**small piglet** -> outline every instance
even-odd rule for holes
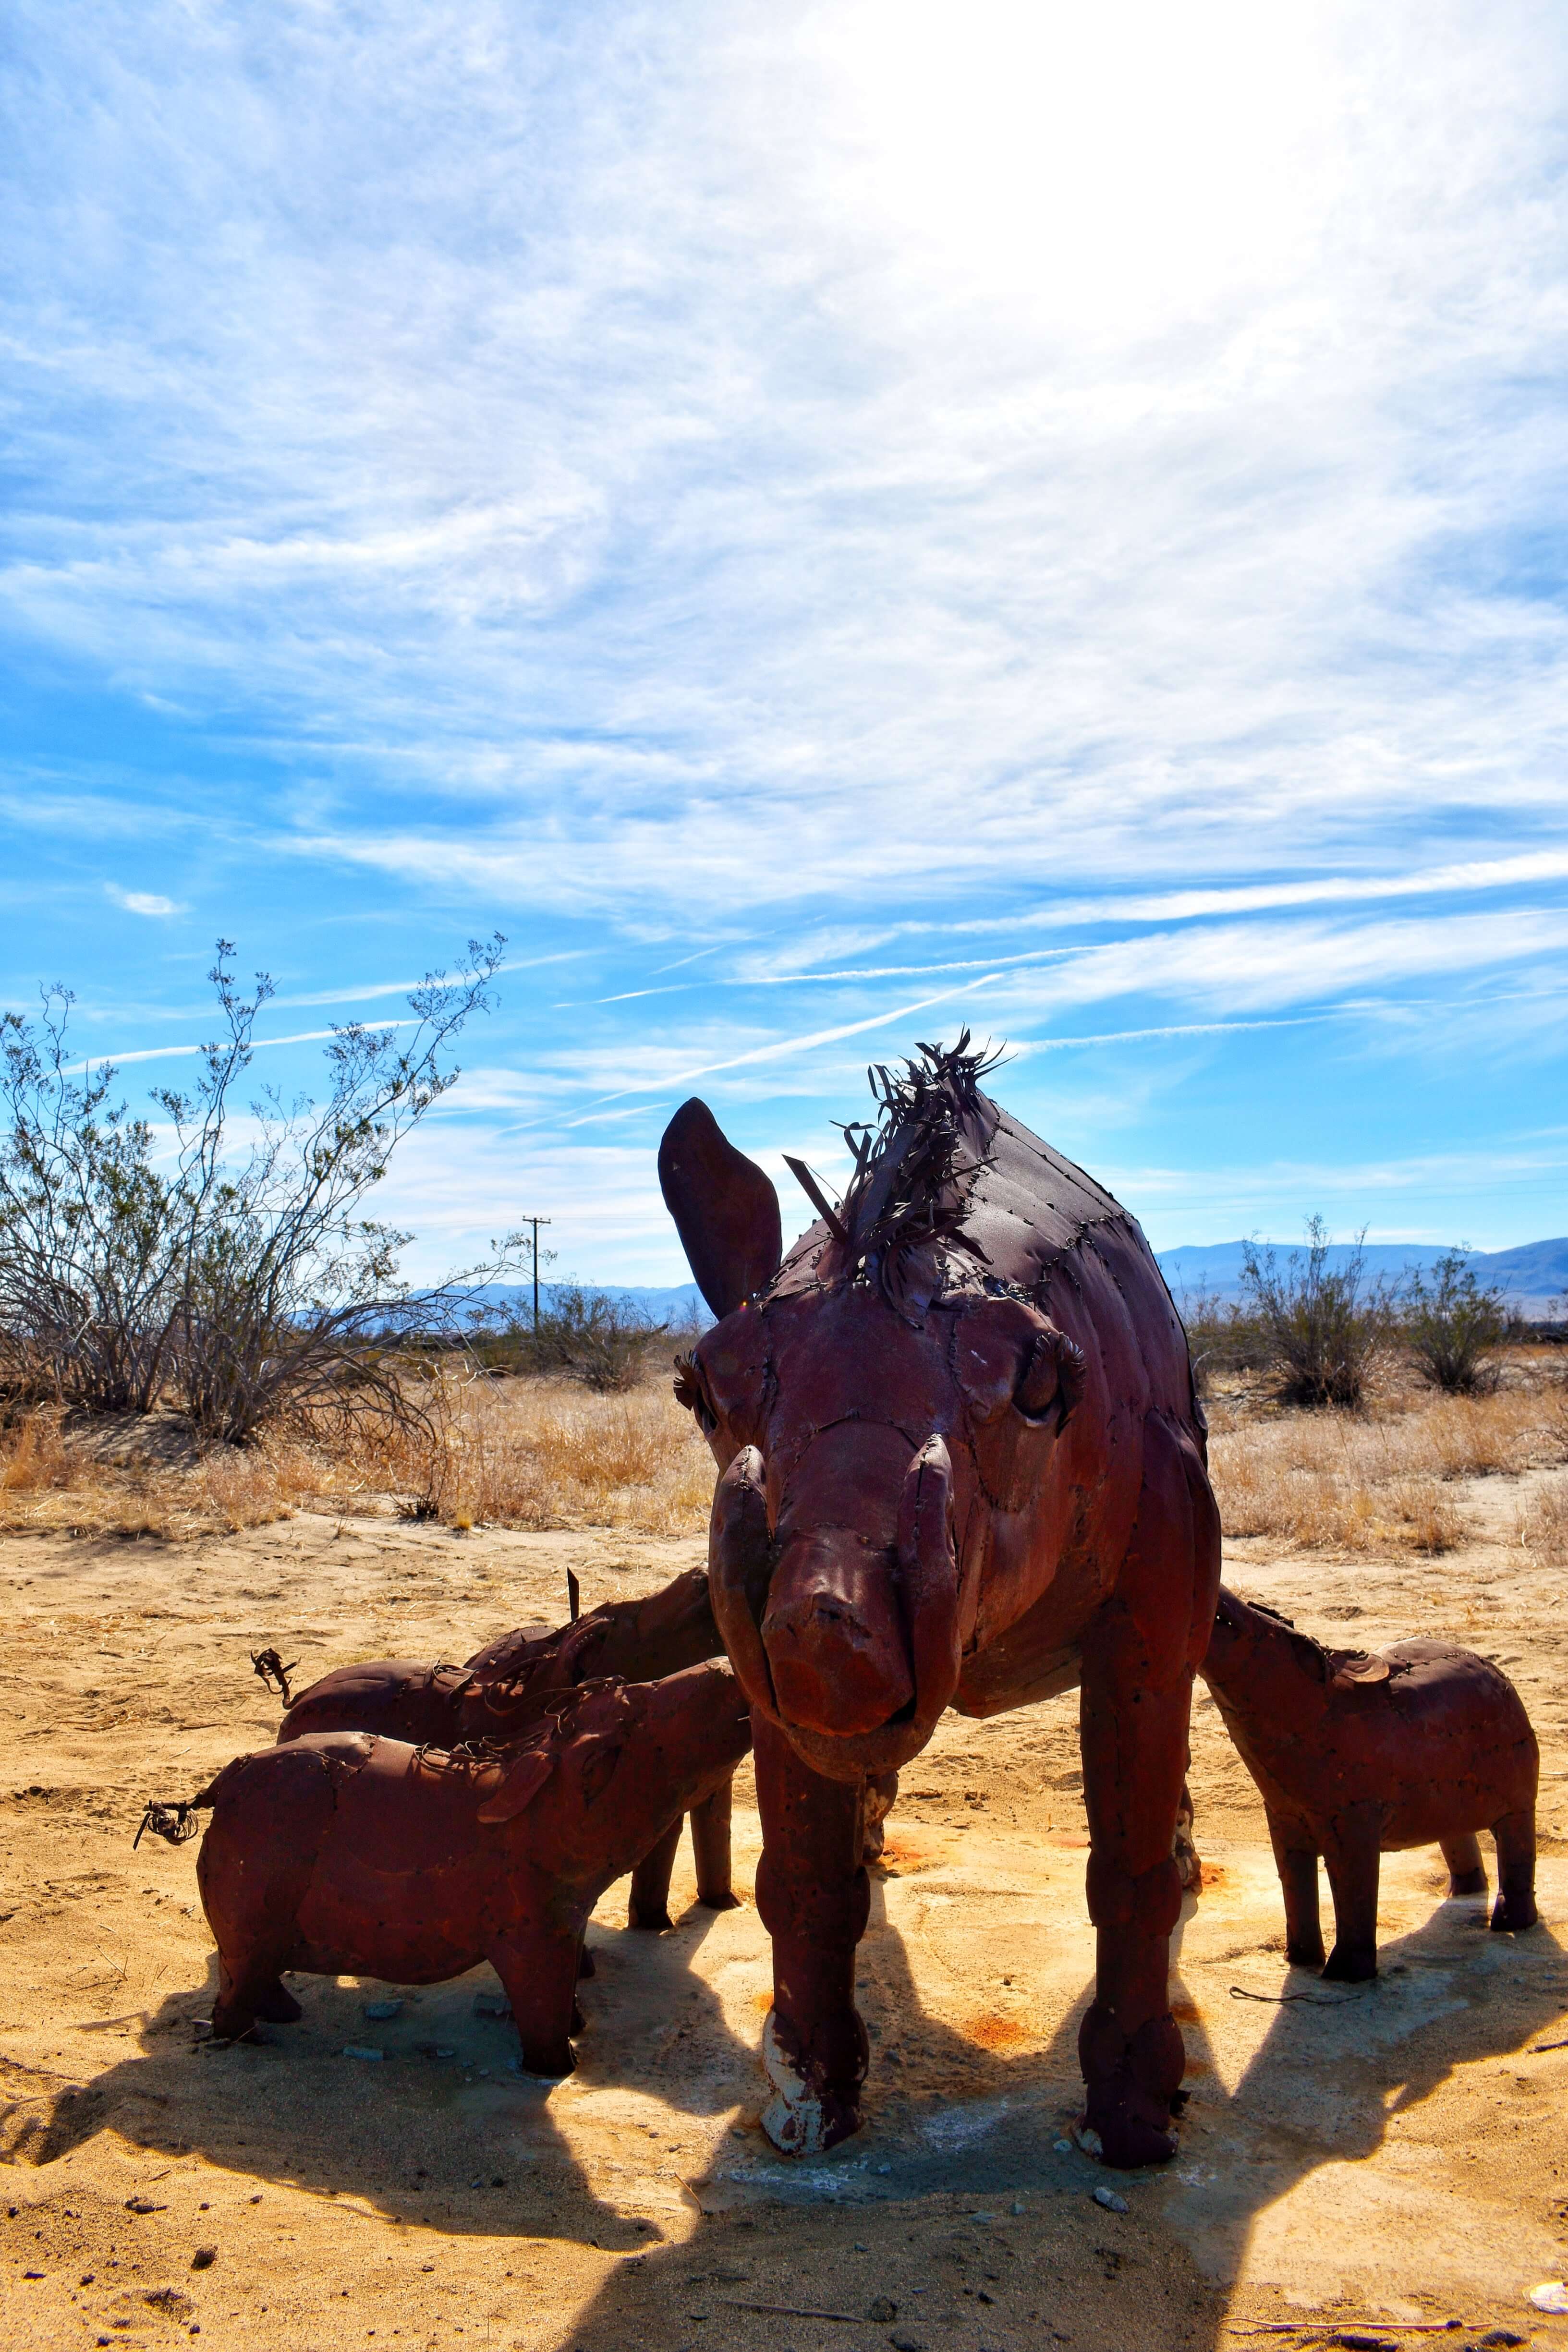
[[[198,1885],[221,1960],[214,2031],[233,2038],[259,2019],[289,2022],[300,2011],[279,1979],[285,1969],[429,1984],[490,1960],[510,1999],[528,2071],[552,2076],[571,2072],[575,1985],[584,1924],[598,1896],[709,1790],[728,1778],[752,1744],[749,1705],[727,1665],[709,1663],[652,1683],[597,1682],[564,1694],[554,1710],[499,1754],[452,1755],[362,1732],[319,1733],[234,1760],[195,1802],[214,1809],[198,1859]]]
[[[1496,1841],[1500,1885],[1490,1925],[1500,1930],[1529,1928],[1538,1917],[1533,1895],[1538,1746],[1521,1701],[1504,1674],[1477,1654],[1433,1640],[1401,1643],[1381,1655],[1327,1650],[1273,1611],[1248,1604],[1222,1586],[1210,1648],[1199,1669],[1264,1800],[1285,1902],[1288,1960],[1347,1982],[1375,1977],[1379,1853],[1437,1843],[1448,1866],[1452,1895],[1484,1893],[1486,1878],[1476,1832],[1489,1827]],[[1325,1966],[1319,1915],[1317,1856],[1324,1857],[1334,1906],[1337,1938]]]
[[[332,1671],[291,1699],[278,1735],[280,1744],[331,1731],[363,1731],[451,1750],[466,1742],[512,1740],[535,1723],[562,1693],[606,1675],[639,1683],[668,1675],[723,1653],[710,1605],[707,1571],[694,1569],[644,1599],[610,1602],[556,1630],[518,1628],[477,1653],[461,1667],[399,1660],[374,1661]],[[731,1787],[725,1779],[692,1811],[691,1829],[699,1901],[712,1910],[733,1907],[731,1876]],[[633,1871],[628,1919],[635,1928],[668,1928],[668,1887],[681,1828],[679,1814]]]

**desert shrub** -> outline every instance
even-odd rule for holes
[[[1268,1368],[1272,1349],[1256,1319],[1241,1305],[1204,1289],[1182,1294],[1178,1307],[1186,1334],[1195,1382],[1200,1395],[1210,1395],[1217,1379]]]
[[[398,1416],[409,1411],[408,1349],[451,1332],[468,1283],[500,1268],[471,1269],[437,1291],[414,1292],[398,1278],[398,1254],[410,1237],[360,1213],[395,1148],[457,1079],[448,1047],[468,1016],[483,1004],[504,942],[473,943],[456,978],[435,972],[409,995],[412,1037],[350,1024],[332,1031],[325,1100],[284,1103],[271,1091],[247,1105],[247,1140],[236,1147],[237,1090],[252,1059],[255,1020],[274,990],[263,974],[247,999],[234,982],[231,945],[221,940],[213,971],[221,1034],[204,1047],[194,1088],[154,1090],[164,1132],[110,1100],[116,1073],[106,1065],[79,1076],[68,1042],[69,991],[49,989],[37,1024],[8,1013],[0,1026],[0,1357],[15,1391],[96,1412],[150,1410],[163,1398],[178,1404],[204,1442],[247,1443],[270,1423]]]
[[[1331,1245],[1323,1219],[1315,1215],[1307,1222],[1307,1248],[1290,1252],[1281,1268],[1272,1246],[1259,1254],[1250,1243],[1244,1245],[1242,1279],[1244,1300],[1264,1339],[1280,1402],[1313,1407],[1359,1405],[1373,1361],[1385,1344],[1398,1307],[1394,1293],[1382,1280],[1367,1282],[1362,1251],[1363,1228],[1344,1267],[1332,1269],[1328,1263]]]
[[[1497,1366],[1489,1360],[1509,1334],[1509,1315],[1500,1289],[1480,1284],[1462,1252],[1449,1252],[1436,1261],[1429,1284],[1417,1271],[1407,1277],[1400,1333],[1423,1376],[1434,1386],[1448,1392],[1472,1394],[1496,1386]]]
[[[547,1301],[542,1303],[537,1328],[528,1307],[513,1306],[479,1322],[468,1346],[477,1360],[489,1369],[567,1378],[602,1393],[628,1390],[647,1377],[654,1355],[668,1356],[670,1326],[656,1319],[635,1304],[574,1283],[552,1285]]]

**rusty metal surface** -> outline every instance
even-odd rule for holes
[[[509,1741],[524,1734],[562,1694],[597,1677],[616,1676],[633,1683],[658,1679],[723,1654],[710,1604],[707,1574],[700,1569],[685,1572],[651,1596],[606,1603],[555,1630],[518,1629],[488,1644],[460,1666],[405,1660],[374,1661],[332,1671],[293,1698],[278,1733],[280,1745],[317,1733],[360,1730],[448,1750],[475,1743]],[[700,1902],[719,1910],[731,1906],[728,1785],[691,1818]],[[631,1925],[654,1929],[668,1927],[668,1894],[681,1829],[679,1814],[668,1835],[637,1861],[630,1901]]]
[[[214,1811],[198,1855],[198,1884],[221,1960],[215,2032],[236,2037],[259,2020],[291,2021],[300,2009],[280,1980],[284,1971],[365,1975],[409,1984],[440,1981],[489,1959],[509,1994],[528,2071],[555,2076],[568,2072],[584,1927],[596,1899],[689,1811],[723,1788],[752,1741],[746,1696],[726,1665],[710,1662],[649,1683],[599,1680],[563,1693],[521,1738],[499,1749],[437,1750],[363,1731],[315,1732],[234,1761],[195,1802]]]
[[[1540,1753],[1526,1711],[1509,1678],[1489,1661],[1453,1645],[1424,1639],[1398,1643],[1381,1654],[1326,1649],[1278,1614],[1221,1589],[1212,1640],[1200,1670],[1263,1798],[1285,1898],[1288,1958],[1333,1979],[1358,1982],[1376,1974],[1376,1916],[1380,1853],[1437,1843],[1449,1867],[1451,1894],[1484,1893],[1486,1877],[1476,1832],[1489,1829],[1497,1841],[1500,1885],[1490,1925],[1500,1931],[1534,1925],[1535,1809]],[[1323,1856],[1334,1905],[1336,1937],[1326,1964],[1320,1925],[1317,1862]]]
[[[1213,1619],[1220,1544],[1184,1331],[1140,1229],[1111,1196],[1012,1119],[980,1089],[986,1066],[963,1037],[951,1053],[926,1047],[900,1076],[872,1074],[881,1102],[876,1126],[847,1129],[858,1169],[845,1198],[816,1221],[782,1260],[771,1260],[771,1187],[695,1101],[676,1113],[660,1148],[660,1181],[694,1273],[719,1320],[679,1369],[676,1392],[705,1430],[720,1472],[710,1533],[710,1577],[714,1619],[755,1711],[758,1783],[765,1844],[758,1899],[774,1942],[775,1989],[763,2049],[776,2094],[765,2121],[776,2145],[804,2153],[855,2129],[867,2053],[853,2000],[854,1954],[868,1904],[858,1826],[868,1776],[889,1776],[921,1749],[946,1706],[984,1716],[1079,1684],[1100,1979],[1080,2043],[1089,2122],[1114,2164],[1166,2158],[1184,2056],[1167,2003],[1165,1960],[1181,1888],[1171,1849],[1184,1773],[1191,1679]]]

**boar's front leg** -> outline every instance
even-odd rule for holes
[[[1176,2147],[1169,2125],[1186,2060],[1168,1995],[1169,1937],[1180,1912],[1182,1886],[1172,1843],[1186,1768],[1192,1676],[1213,1622],[1219,1572],[1219,1521],[1201,1468],[1165,1423],[1152,1417],[1145,1425],[1145,1465],[1137,1523],[1121,1575],[1084,1640],[1079,1726],[1091,1851],[1088,1872],[1089,1910],[1097,1930],[1097,1991],[1079,2032],[1079,2056],[1087,2090],[1087,2116],[1109,2164],[1130,2167],[1170,2159]]]
[[[869,1885],[860,1856],[861,1791],[858,1785],[831,1780],[810,1770],[778,1728],[759,1712],[753,1714],[754,1761],[764,1848],[755,1881],[758,1910],[773,1943],[773,2005],[764,2027],[764,2061],[775,2093],[762,2119],[770,2140],[785,2154],[816,2154],[851,2135],[859,2126],[859,2092],[867,2069],[868,2041],[854,2002],[855,1952],[869,1915]]]
[[[517,1932],[498,1941],[488,1955],[508,1996],[521,2045],[521,2063],[527,2073],[556,2079],[573,2072],[575,2064],[570,2036],[577,2013],[575,1997],[582,1938],[580,1927]]]

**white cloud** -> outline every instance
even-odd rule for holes
[[[142,917],[157,919],[168,918],[186,911],[183,903],[157,894],[126,890],[116,885],[106,884],[106,893],[113,902],[127,911]]]

